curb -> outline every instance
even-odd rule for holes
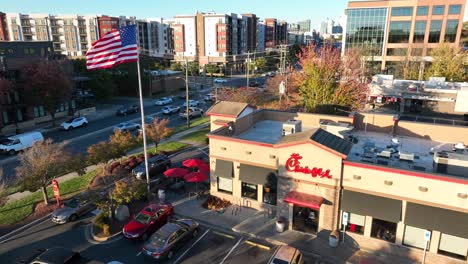
[[[52,213],[50,213],[32,222],[22,226],[1,237],[0,238],[0,244],[7,242],[9,238],[13,236],[32,226],[36,224],[44,221],[51,216]]]
[[[92,237],[92,239],[98,242],[110,242],[108,241],[116,237],[121,235],[122,231],[120,231],[117,233],[107,237],[99,237],[95,235],[94,229],[94,225],[92,222],[90,225],[90,233]]]

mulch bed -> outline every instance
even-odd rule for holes
[[[132,216],[138,214],[145,206],[149,204],[149,202],[140,200],[137,200],[132,202],[128,205],[130,214],[130,218],[124,221],[120,221],[114,220],[109,224],[110,230],[110,236],[111,236],[121,231],[125,225],[129,222]],[[103,235],[101,230],[95,226],[94,227],[96,231],[95,235],[98,237],[107,237]]]

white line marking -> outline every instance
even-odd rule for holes
[[[137,254],[136,255],[137,257],[141,255],[142,253],[142,251],[141,251]]]
[[[240,243],[241,242],[243,238],[240,238],[237,242],[231,249],[221,262],[220,264],[223,264],[229,256]]]
[[[197,244],[211,229],[209,229],[194,242],[196,243],[194,243],[184,252],[183,253],[178,259],[173,262],[173,264],[175,264],[179,262],[185,255],[185,254]]]

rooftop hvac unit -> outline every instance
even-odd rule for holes
[[[283,127],[282,131],[283,135],[284,136],[300,132],[302,131],[302,124],[301,120],[297,120],[291,119],[293,120],[289,120],[284,123],[283,122]]]

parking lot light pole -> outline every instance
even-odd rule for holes
[[[189,107],[189,93],[188,76],[188,70],[187,59],[185,60],[186,64],[186,78],[180,77],[180,76],[175,78],[180,79],[181,79],[185,81],[186,91],[186,110],[185,108],[186,114],[186,122],[187,128],[190,128],[190,124]]]

